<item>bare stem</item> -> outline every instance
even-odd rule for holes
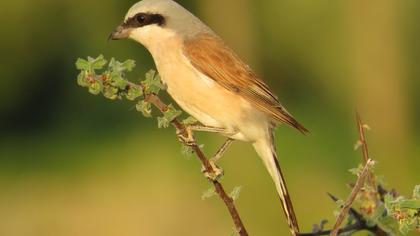
[[[362,146],[362,152],[364,160],[364,164],[366,164],[369,159],[369,152],[367,143],[366,138],[365,131],[366,127],[364,123],[362,121],[361,117],[359,113],[357,113],[356,116],[359,134],[359,140]],[[368,182],[372,189],[376,191],[376,186],[375,179],[373,173],[369,171],[368,176]]]

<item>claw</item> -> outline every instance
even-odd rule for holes
[[[188,146],[191,146],[195,144],[195,140],[191,129],[188,127],[186,127],[184,131],[178,130],[177,129],[177,134],[178,138],[180,141],[181,142]]]
[[[208,172],[205,167],[204,165],[201,170],[203,174],[204,172],[205,177],[212,181],[215,181],[220,179],[224,174],[224,170],[217,166],[213,160],[211,159],[209,160],[211,167],[212,165],[213,172]]]

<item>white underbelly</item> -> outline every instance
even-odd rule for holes
[[[186,101],[179,99],[178,100],[174,98],[180,107],[186,112],[192,116],[196,119],[201,123],[206,126],[222,128],[228,128],[223,124],[216,119],[218,118],[211,115],[213,114],[209,114],[208,111],[204,111],[199,107],[196,106],[188,101]]]
[[[211,79],[202,74],[192,67],[186,58],[181,55],[175,60],[180,64],[166,63],[156,63],[163,81],[167,84],[168,92],[181,108],[195,118],[201,123],[206,126],[216,127],[225,129],[234,135],[228,136],[232,138],[245,141],[253,141],[261,135],[265,135],[266,119],[264,115],[247,101],[237,94],[226,89]]]

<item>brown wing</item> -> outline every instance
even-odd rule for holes
[[[195,36],[194,39],[186,40],[184,44],[184,54],[191,62],[194,67],[207,76],[212,79],[220,85],[229,90],[240,95],[248,101],[255,105],[260,110],[270,115],[275,121],[285,123],[295,128],[304,133],[309,132],[292,117],[280,103],[274,94],[269,90],[268,86],[253,73],[249,66],[242,62],[242,60],[228,47],[224,43],[220,38],[208,33]]]

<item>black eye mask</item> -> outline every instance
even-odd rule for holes
[[[160,26],[164,25],[165,23],[165,19],[162,15],[158,14],[144,13],[139,13],[134,16],[127,19],[122,25],[125,28],[137,28],[149,25],[156,24]]]

